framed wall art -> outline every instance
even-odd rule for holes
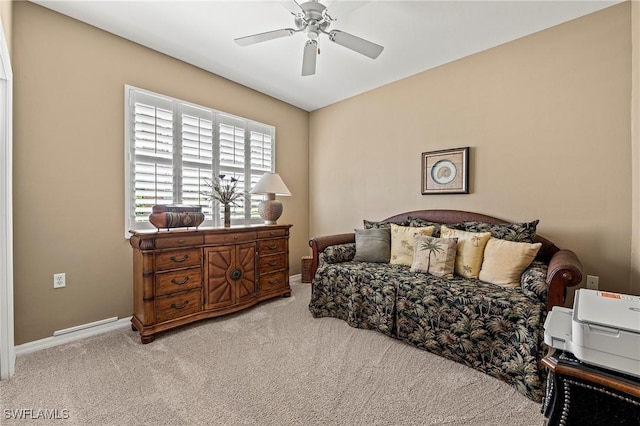
[[[469,167],[469,147],[459,148],[427,152],[422,153],[422,194],[469,194],[469,175],[468,171]]]

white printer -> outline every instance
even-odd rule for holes
[[[634,376],[640,377],[640,297],[630,295],[586,289],[580,289],[575,292],[574,309],[555,306],[546,318],[544,340],[547,345],[573,353],[578,359],[584,362]]]

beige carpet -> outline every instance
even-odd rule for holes
[[[0,424],[113,425],[491,425],[543,425],[540,406],[498,380],[372,331],[353,329],[337,318],[313,319],[307,308],[311,287],[292,280],[293,297],[275,299],[243,312],[223,318],[208,320],[160,335],[152,344],[142,345],[136,333],[123,329],[69,344],[18,357],[14,379],[0,382]],[[56,410],[65,420],[8,420],[7,411],[17,409]]]

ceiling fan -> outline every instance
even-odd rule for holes
[[[293,0],[301,11],[293,12],[296,29],[287,28],[236,38],[235,42],[242,46],[247,46],[253,44],[283,37],[291,36],[300,32],[305,32],[308,38],[304,48],[302,68],[302,76],[315,75],[317,55],[319,52],[317,40],[321,34],[326,34],[332,42],[374,59],[380,55],[384,47],[348,33],[338,30],[328,30],[330,23],[337,20],[329,15],[326,7],[317,0],[311,0],[303,3]]]

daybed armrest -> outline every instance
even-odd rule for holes
[[[564,306],[567,288],[580,284],[582,280],[582,265],[575,253],[569,250],[563,249],[555,253],[552,257],[549,263],[547,278],[548,291],[547,302],[547,310],[551,311],[554,306]]]
[[[318,237],[314,238],[309,241],[309,244],[312,249],[312,259],[310,273],[312,280],[315,275],[319,262],[319,254],[326,248],[333,245],[352,243],[355,243],[355,233],[347,233],[345,234],[340,234]]]

